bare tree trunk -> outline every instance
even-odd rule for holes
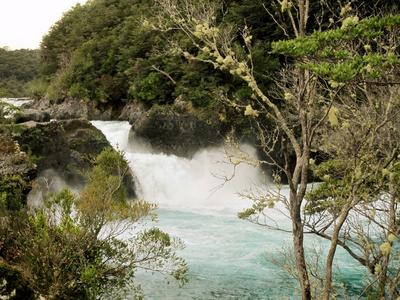
[[[304,37],[306,36],[306,32],[308,15],[309,4],[309,0],[299,0],[299,5],[298,3],[299,11],[299,16],[300,14],[299,23],[299,33],[300,37]]]
[[[307,187],[308,179],[308,164],[310,156],[309,148],[306,140],[307,134],[307,130],[305,114],[302,114],[301,120],[303,135],[303,144],[302,155],[297,157],[295,168],[292,174],[290,171],[288,154],[285,141],[282,145],[286,160],[286,167],[285,167],[290,189],[290,212],[292,224],[293,246],[294,254],[296,263],[297,273],[301,289],[302,299],[307,300],[311,299],[311,288],[305,256],[304,241],[304,226],[302,218],[301,208]],[[300,78],[305,79],[301,75]]]
[[[396,185],[392,178],[390,181],[390,192],[391,198],[390,196],[389,218],[388,235],[396,232],[396,195],[395,187]],[[379,277],[378,293],[380,298],[385,299],[386,297],[386,290],[388,266],[390,261],[390,254],[388,254],[383,257],[381,264],[382,268]],[[392,247],[392,242],[390,242],[390,243]]]
[[[311,299],[311,288],[307,270],[307,267],[305,259],[304,242],[304,238],[303,225],[301,217],[301,211],[298,199],[298,195],[291,192],[290,198],[292,203],[297,202],[293,208],[291,213],[292,225],[293,244],[297,270],[300,283],[302,298],[304,300]]]
[[[295,169],[293,173],[291,193],[290,197],[291,207],[292,228],[293,240],[298,276],[300,282],[302,294],[302,299],[311,299],[311,288],[305,256],[304,243],[304,226],[301,209],[305,194],[307,189],[310,153],[310,125],[308,122],[306,110],[307,100],[305,96],[306,87],[309,76],[308,71],[299,69],[298,72],[299,87],[298,96],[298,103],[299,119],[302,131],[301,140],[301,144],[302,150],[301,157],[297,157]],[[300,18],[300,22],[299,31],[305,33],[306,19]]]
[[[336,250],[338,245],[339,233],[343,225],[346,220],[348,215],[351,208],[351,204],[347,204],[343,210],[338,221],[334,227],[331,239],[331,245],[329,251],[327,255],[325,269],[325,279],[323,293],[323,300],[329,300],[332,290],[332,276],[333,262],[335,255]]]

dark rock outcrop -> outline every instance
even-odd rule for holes
[[[21,152],[20,153],[16,153],[12,155],[8,155],[0,154],[0,177],[5,178],[3,177],[14,175],[16,174],[21,176],[27,180],[25,181],[29,181],[35,178],[37,173],[36,165],[30,162],[26,157],[25,153]]]
[[[225,126],[219,119],[217,114],[207,116],[207,118],[200,117],[199,113],[187,102],[179,101],[175,101],[174,105],[168,106],[155,106],[150,109],[135,101],[128,102],[122,109],[96,106],[93,102],[89,103],[67,99],[58,104],[53,103],[49,100],[43,99],[32,104],[31,108],[47,113],[54,119],[62,120],[74,118],[85,118],[91,120],[120,120],[129,121],[136,136],[145,140],[152,146],[155,151],[186,157],[190,157],[197,151],[202,148],[212,146],[217,146],[222,143],[226,132]]]
[[[91,163],[84,158],[85,152],[79,153],[75,148],[80,147],[91,142],[97,142],[90,146],[92,151],[93,155],[99,154],[103,148],[107,146],[108,142],[102,134],[87,121],[83,119],[75,120],[41,123],[31,121],[21,124],[22,132],[16,138],[21,147],[21,149],[37,159],[38,172],[40,173],[47,169],[53,169],[63,177],[69,184],[76,184],[82,181],[82,177],[81,172],[89,169]]]
[[[132,125],[141,122],[147,118],[149,113],[149,109],[144,107],[145,106],[135,101],[131,101],[133,102],[128,102],[123,108],[118,118],[118,120],[124,121],[128,121]]]
[[[206,121],[200,119],[198,115],[189,113],[179,113],[171,109],[164,109],[150,113],[146,118],[139,119],[134,122],[132,128],[135,132],[137,136],[146,139],[152,146],[156,150],[168,154],[173,154],[185,157],[191,157],[194,153],[203,148],[220,145],[222,141],[222,123],[215,119]]]
[[[103,133],[95,127],[86,119],[73,119],[71,120],[63,120],[44,123],[40,123],[31,121],[21,124],[21,131],[19,135],[15,137],[18,142],[21,146],[21,149],[36,158],[37,170],[39,174],[49,169],[53,169],[67,184],[79,188],[83,188],[86,179],[85,174],[91,170],[92,166],[92,159],[102,152],[106,147],[111,147]],[[133,181],[131,179],[126,181],[128,193],[128,197],[134,197]]]
[[[41,99],[34,102],[30,104],[29,108],[46,113],[53,119],[61,120],[76,119],[83,118],[91,120],[111,120],[116,118],[119,113],[111,107],[103,107],[98,105],[94,102],[86,102],[82,100],[65,99],[65,100],[59,103],[54,103],[48,99]]]
[[[172,154],[184,157],[190,157],[197,151],[203,148],[213,146],[217,146],[222,143],[225,132],[224,124],[218,118],[218,116],[214,116],[206,120],[201,118],[198,113],[183,104],[177,103],[171,106],[156,106],[149,110],[145,108],[139,103],[132,102],[127,104],[122,111],[119,119],[129,121],[135,134],[131,135],[143,139],[149,143],[154,150],[168,154]]]
[[[15,115],[14,119],[15,119],[14,123],[21,123],[29,121],[42,122],[49,122],[51,118],[49,113],[48,112],[35,109],[24,109],[22,113]]]

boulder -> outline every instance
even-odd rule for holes
[[[138,123],[144,120],[148,117],[148,113],[149,109],[145,108],[146,107],[142,104],[136,101],[131,101],[126,104],[123,108],[118,118],[118,120],[124,121],[128,121],[132,125],[136,123]]]
[[[216,117],[205,120],[201,118],[198,114],[184,109],[180,110],[175,106],[154,108],[145,115],[139,114],[137,119],[131,120],[133,124],[131,129],[135,131],[137,137],[143,138],[150,143],[154,150],[162,152],[166,154],[172,154],[189,158],[196,153],[200,149],[212,146],[218,146],[224,141],[224,127],[222,122]]]
[[[29,121],[42,122],[49,122],[51,118],[49,113],[47,111],[43,111],[35,109],[24,109],[22,113],[19,113],[14,116],[14,122],[17,123],[21,123]]]
[[[37,100],[30,104],[28,108],[47,113],[53,119],[61,120],[76,119],[82,118],[94,120],[109,120],[113,119],[114,115],[114,110],[110,107],[103,107],[98,105],[94,102],[87,102],[82,100],[66,99],[58,103],[55,103],[49,99],[45,98],[46,99]]]
[[[186,157],[190,157],[197,151],[202,148],[212,146],[218,146],[223,142],[226,131],[225,124],[220,121],[217,114],[210,115],[203,119],[198,112],[193,108],[190,102],[183,101],[178,97],[173,105],[167,106],[155,106],[149,109],[142,104],[136,101],[127,102],[122,109],[108,107],[101,107],[92,102],[78,101],[70,99],[66,99],[60,103],[53,103],[49,99],[44,99],[34,102],[30,107],[48,113],[53,119],[62,120],[66,120],[74,118],[85,118],[91,120],[115,120],[115,119],[127,121],[131,124],[136,137],[141,138],[148,142],[155,151]]]

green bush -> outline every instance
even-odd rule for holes
[[[34,293],[30,286],[29,282],[26,280],[21,272],[4,263],[0,263],[0,299],[4,299],[4,297],[10,297],[5,299],[16,300],[29,300],[34,299]]]
[[[26,203],[25,192],[30,189],[31,183],[27,179],[22,176],[17,174],[9,175],[3,176],[0,180],[0,207],[5,207],[7,210],[14,211],[20,210]]]
[[[127,201],[122,180],[129,167],[121,152],[117,152],[110,148],[102,152],[95,161],[96,165],[90,175],[88,184],[80,196],[76,196],[67,187],[57,194],[51,194],[44,198],[44,206],[26,215],[22,214],[7,222],[0,222],[0,232],[12,232],[3,243],[7,243],[8,251],[17,253],[11,258],[3,255],[10,264],[14,264],[25,271],[34,291],[47,299],[97,299],[103,296],[118,297],[128,289],[137,291],[139,298],[141,291],[132,281],[136,270],[140,268],[168,273],[183,284],[187,281],[186,274],[187,266],[183,259],[176,256],[176,251],[183,248],[182,242],[155,228],[142,231],[129,238],[121,238],[123,232],[132,232],[144,218],[156,218],[152,211],[156,206],[143,201]]]

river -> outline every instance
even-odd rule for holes
[[[157,153],[145,142],[132,136],[131,127],[128,122],[116,121],[92,121],[93,124],[103,132],[113,147],[123,150],[135,177],[137,191],[140,198],[158,204],[158,223],[149,225],[158,227],[172,236],[178,237],[184,241],[187,247],[178,254],[185,258],[189,266],[189,283],[180,289],[174,282],[167,284],[164,276],[139,271],[134,279],[135,284],[141,284],[146,299],[163,300],[210,299],[301,299],[294,288],[298,285],[295,280],[278,278],[279,272],[273,264],[267,262],[267,258],[276,254],[283,246],[292,244],[291,234],[272,230],[238,219],[237,213],[251,206],[251,202],[238,197],[237,192],[250,188],[255,184],[263,184],[263,178],[259,169],[244,165],[240,165],[233,180],[221,186],[223,182],[216,175],[229,175],[233,172],[232,165],[224,163],[222,149],[210,148],[201,150],[191,159]],[[362,268],[339,249],[337,253],[341,273],[340,281],[346,284],[348,298],[356,299],[364,284],[361,276]],[[306,236],[306,245],[328,246],[326,242]],[[281,225],[290,227],[290,221],[275,213],[273,216]],[[18,106],[30,100],[0,99]],[[255,151],[249,146],[245,146],[250,153]],[[127,299],[133,298],[128,292]]]
[[[259,169],[244,165],[237,170],[237,176],[230,182],[217,189],[223,183],[214,174],[230,174],[233,166],[223,163],[222,149],[206,149],[199,151],[191,160],[175,156],[154,153],[150,146],[135,138],[129,139],[130,125],[126,122],[113,121],[109,122],[93,121],[91,122],[104,133],[113,146],[125,151],[126,157],[136,178],[139,196],[147,201],[158,204],[157,212],[159,221],[156,226],[173,236],[181,238],[187,247],[179,253],[190,265],[189,283],[180,289],[175,283],[166,284],[163,276],[139,272],[134,281],[141,284],[147,299],[300,299],[295,290],[296,282],[289,279],[279,279],[277,268],[267,262],[266,258],[274,254],[285,245],[291,245],[291,235],[252,224],[237,218],[237,212],[251,206],[251,202],[238,197],[236,193],[255,184],[260,184],[262,177]],[[347,261],[342,266],[342,279],[348,286],[348,291],[354,290],[359,292],[361,287],[360,277],[353,272],[359,267],[339,249],[338,254],[339,259]],[[280,215],[273,216],[282,224],[289,226],[289,221]],[[307,237],[307,243],[314,244],[317,240]]]

